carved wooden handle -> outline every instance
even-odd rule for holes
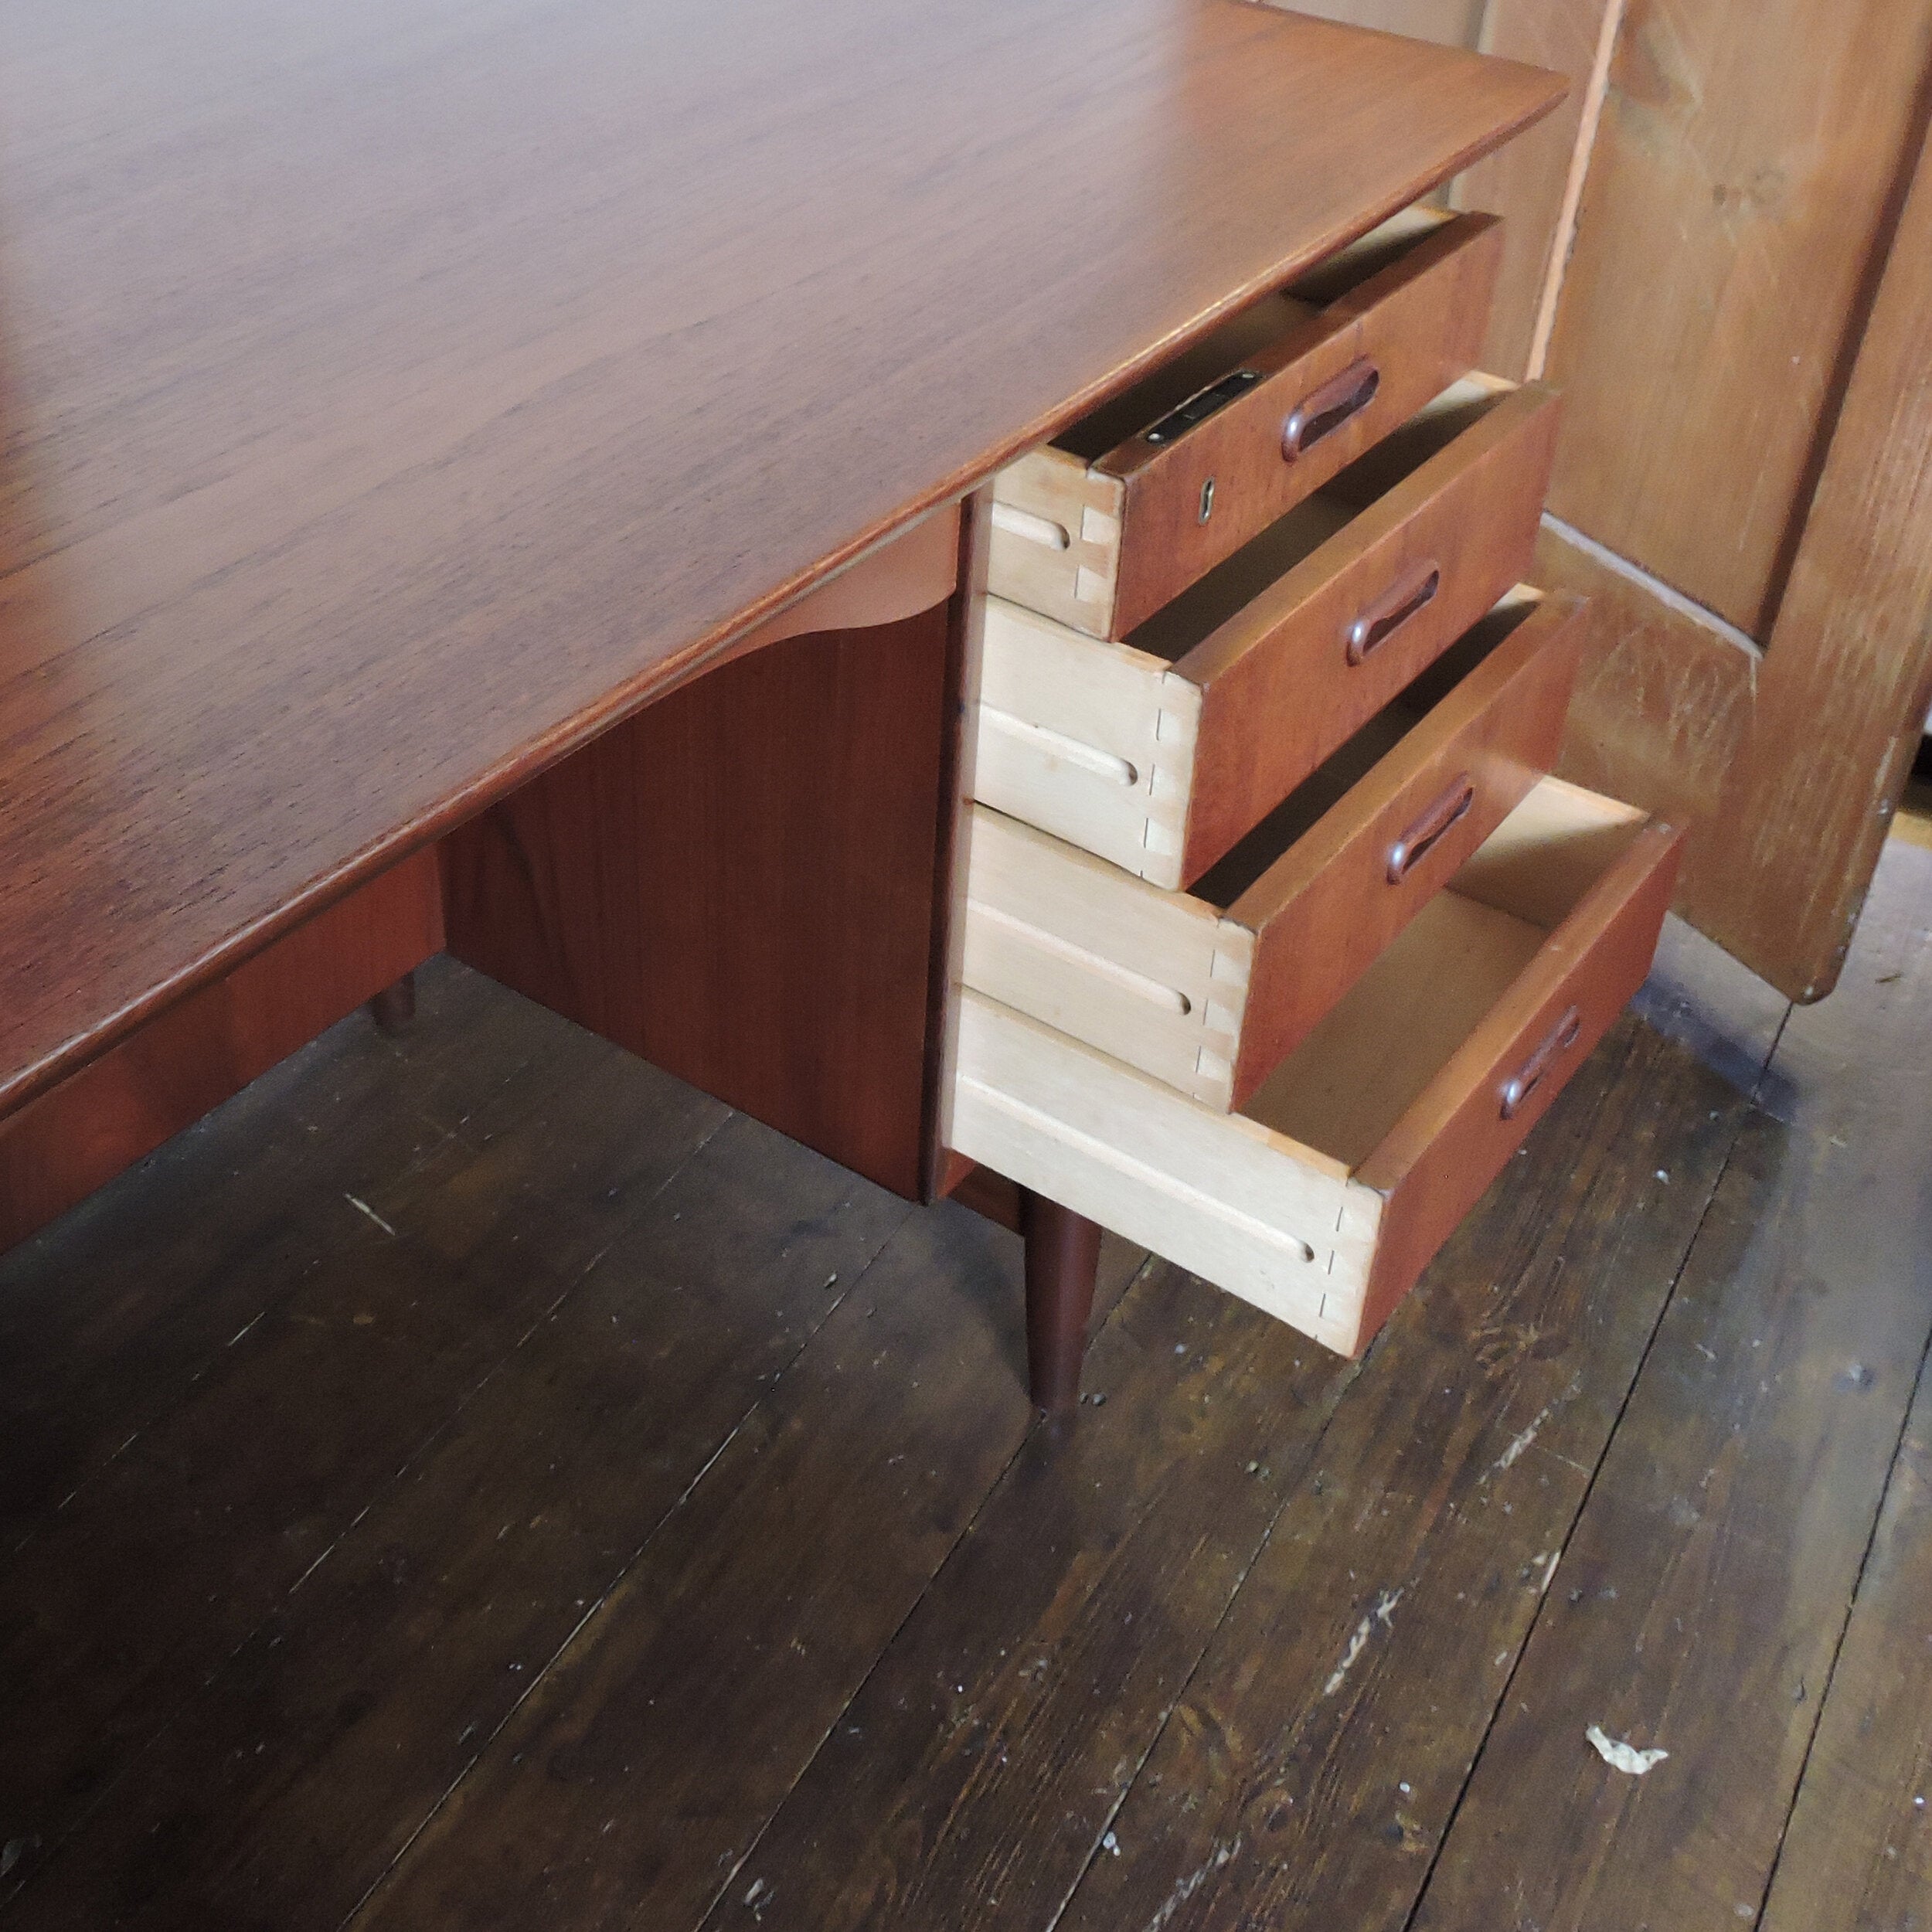
[[[1400,884],[1447,832],[1470,811],[1475,800],[1475,785],[1467,773],[1460,775],[1437,801],[1393,844],[1389,854],[1386,876],[1391,885]]]
[[[1281,446],[1284,460],[1292,463],[1369,405],[1379,389],[1380,369],[1372,359],[1364,357],[1305,396],[1287,417],[1284,425]]]
[[[1518,1072],[1501,1090],[1501,1117],[1505,1121],[1513,1118],[1534,1091],[1555,1060],[1577,1043],[1581,1032],[1580,1009],[1573,1005],[1569,1008]]]
[[[1434,600],[1441,586],[1440,566],[1430,560],[1420,563],[1402,574],[1388,589],[1359,611],[1344,631],[1346,660],[1350,666],[1359,665],[1375,649]]]

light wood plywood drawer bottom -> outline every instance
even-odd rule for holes
[[[1679,835],[1633,809],[1549,778],[1532,792],[1237,1114],[1222,1114],[981,994],[964,992],[948,1144],[963,1155],[1143,1244],[1342,1352],[1359,1352],[1643,981],[1674,883]]]

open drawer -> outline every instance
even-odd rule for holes
[[[1341,1352],[1359,1352],[1634,993],[1647,973],[1674,882],[1679,836],[1634,810],[1551,778],[1539,784],[1237,1115],[1222,1114],[979,993],[964,992],[947,1142],[954,1149],[1240,1295]]]
[[[1501,226],[1494,217],[1414,208],[1343,250],[1285,293],[1267,297],[996,478],[989,562],[991,590],[1096,637],[1119,638],[1325,482],[1475,364],[1483,342],[1500,252]]]
[[[1529,570],[1555,446],[1560,402],[1553,391],[1478,376],[1458,381],[1385,440],[1118,644],[1097,640],[1015,604],[988,600],[977,727],[975,792],[981,801],[1075,843],[1162,887],[1189,885]]]
[[[1578,600],[1522,590],[1506,598],[1424,678],[1339,749],[1189,894],[1162,890],[1069,844],[976,804],[971,818],[964,965],[965,983],[1223,1110],[1240,1106],[1530,790],[1557,755],[1580,640]]]

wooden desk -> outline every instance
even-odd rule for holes
[[[978,516],[951,512],[1002,462],[1492,147],[1553,103],[1557,83],[1531,70],[1222,0],[995,0],[940,12],[910,0],[657,2],[356,0],[298,15],[265,0],[22,0],[0,69],[0,401],[6,434],[0,647],[0,1240],[21,1234],[447,942],[464,957],[909,1195],[940,1184],[936,1094],[947,998],[958,717],[970,675]]]

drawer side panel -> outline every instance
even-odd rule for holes
[[[970,991],[963,995],[960,1052],[948,1143],[961,1153],[1118,1232],[1342,1352],[1355,1346],[1381,1202],[1333,1167],[1242,1119],[1212,1114],[1138,1074]]]
[[[968,867],[964,983],[988,996],[1124,1059],[1209,1104],[1226,1108],[1253,954],[1252,937],[1198,900],[1155,890],[1089,853],[978,805],[973,812]]]
[[[1015,461],[995,478],[995,507],[989,549],[989,589],[994,594],[1014,600],[1097,637],[1112,634],[1124,493],[1117,479],[1093,473],[1080,461],[1047,445]]]
[[[1052,620],[998,598],[987,602],[980,698],[976,717],[975,796],[1000,812],[1055,834],[1158,884],[1177,884],[1192,776],[1200,693],[1147,654],[1087,638]]]

